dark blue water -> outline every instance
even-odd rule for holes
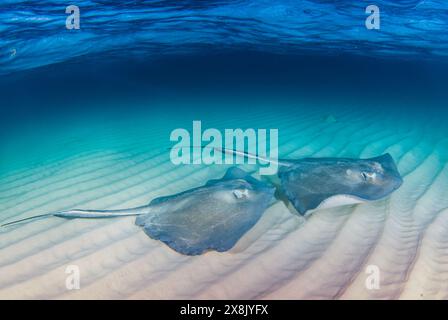
[[[108,59],[115,56],[135,56],[146,61],[160,55],[185,53],[195,54],[205,49],[220,52],[224,49],[244,48],[289,54],[295,52],[310,51],[314,54],[334,54],[349,53],[365,56],[394,57],[412,59],[428,59],[448,56],[448,38],[447,34],[448,14],[448,4],[442,0],[419,0],[375,1],[380,10],[381,20],[380,30],[367,30],[365,26],[365,8],[372,2],[368,1],[311,0],[305,1],[135,1],[75,1],[80,10],[81,30],[66,30],[65,26],[67,1],[23,1],[5,0],[0,5],[0,73],[13,72],[64,61],[90,54]]]

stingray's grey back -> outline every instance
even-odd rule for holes
[[[379,157],[368,159],[330,158],[312,158],[299,160],[291,162],[291,166],[283,168],[279,171],[279,175],[283,191],[288,198],[299,213],[303,214],[310,210],[317,208],[322,202],[331,197],[339,195],[346,195],[355,197],[364,200],[375,200],[380,199],[388,195],[399,187],[402,183],[402,179],[392,158],[388,153]]]
[[[238,240],[257,222],[273,198],[274,189],[268,185],[242,174],[241,170],[233,169],[222,179],[210,181],[204,186],[171,196],[156,199],[151,203],[152,213],[140,216],[136,220],[136,224],[143,227],[146,234],[152,238],[162,241],[178,252],[189,255],[197,255],[209,250],[226,251],[233,247]]]

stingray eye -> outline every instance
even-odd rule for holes
[[[237,189],[233,191],[233,195],[234,195],[236,199],[244,199],[248,197],[249,195],[249,190],[247,189]]]
[[[362,175],[364,181],[367,181],[374,180],[376,176],[376,173],[361,172],[361,176]]]

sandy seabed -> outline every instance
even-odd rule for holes
[[[438,119],[416,123],[382,115],[348,112],[333,115],[336,122],[327,123],[321,113],[310,113],[298,119],[290,115],[258,115],[264,122],[276,126],[280,121],[281,155],[285,158],[339,156],[372,157],[388,152],[393,156],[404,179],[402,187],[385,200],[318,211],[306,219],[293,215],[281,201],[274,204],[251,231],[246,234],[229,253],[210,252],[200,256],[191,257],[178,254],[162,243],[148,238],[131,218],[100,220],[69,220],[51,218],[0,230],[0,298],[51,299],[405,299],[448,299],[448,139]],[[201,185],[208,179],[219,177],[226,167],[175,166],[170,163],[166,151],[144,149],[150,139],[169,139],[148,124],[148,129],[139,131],[138,136],[116,134],[113,129],[94,138],[98,141],[115,140],[121,148],[98,148],[64,157],[64,146],[68,148],[74,137],[61,134],[55,137],[55,149],[61,149],[41,163],[35,161],[0,176],[0,221],[4,222],[33,215],[71,208],[114,209],[144,205],[154,198]],[[70,265],[80,266],[81,289],[70,291],[66,289],[66,268]],[[366,268],[370,265],[378,266],[380,273],[380,289],[366,288]],[[76,139],[78,146],[93,137],[84,131]],[[231,125],[244,126],[241,114],[241,122],[230,121]]]

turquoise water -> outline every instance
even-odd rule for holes
[[[111,1],[78,1],[81,11],[81,30],[65,30],[65,3],[57,1],[2,1],[0,12],[0,223],[39,214],[75,208],[113,209],[144,205],[155,198],[202,185],[207,180],[221,176],[228,165],[173,165],[169,159],[170,133],[177,128],[191,129],[193,120],[201,120],[204,128],[270,128],[279,130],[279,157],[284,158],[319,157],[372,157],[387,153],[392,155],[404,180],[403,186],[384,202],[347,209],[313,220],[323,224],[310,225],[329,235],[328,239],[299,231],[299,222],[276,215],[263,240],[266,247],[258,243],[242,253],[250,262],[232,261],[238,266],[257,262],[261,256],[268,266],[262,282],[245,273],[250,291],[240,292],[233,288],[210,295],[224,298],[289,297],[289,291],[274,291],[296,277],[288,265],[309,266],[300,259],[309,256],[306,245],[293,247],[297,255],[284,253],[276,245],[290,237],[329,248],[333,242],[340,245],[335,264],[348,266],[343,275],[355,274],[364,260],[343,260],[353,252],[366,261],[375,248],[392,262],[383,264],[387,290],[369,297],[399,297],[394,276],[405,274],[413,263],[424,234],[435,220],[445,232],[444,216],[448,207],[448,116],[447,7],[445,1],[376,1],[383,13],[381,30],[367,30],[364,26],[366,1],[308,1],[179,1],[175,4],[164,1],[122,1],[120,6]],[[67,293],[57,283],[56,269],[70,263],[84,263],[93,269],[85,283],[97,289],[91,297],[186,297],[188,291],[156,291],[152,286],[138,287],[139,280],[129,275],[133,264],[150,263],[141,269],[150,278],[175,264],[194,263],[143,240],[131,222],[102,221],[84,222],[49,219],[0,232],[0,271],[10,276],[0,278],[0,297],[60,297]],[[364,240],[351,231],[347,247],[337,242],[337,226],[345,224],[346,218],[357,226],[368,242],[363,248],[355,246]],[[446,240],[435,232],[424,252],[430,257],[433,279],[440,277],[438,257],[447,257],[433,249]],[[213,279],[215,268],[234,281],[238,272],[226,270],[228,264],[211,264],[210,270],[204,267],[204,276]],[[107,292],[109,274],[120,274],[121,270],[126,274],[118,285],[123,291]],[[303,297],[339,297],[331,288],[303,293]],[[333,287],[343,287],[353,280],[329,271],[321,279],[332,276],[342,281]],[[192,279],[186,287],[199,289],[190,296],[202,297],[199,290],[207,291]],[[275,282],[269,275],[278,273],[285,277]],[[443,294],[430,283],[428,292]],[[421,293],[417,290],[408,290],[409,297]],[[153,265],[149,262],[154,255],[159,258]],[[386,241],[379,237],[384,227]],[[40,289],[41,280],[50,284]],[[169,289],[172,282],[161,280]],[[321,252],[317,245],[310,252]]]
[[[126,60],[118,64],[107,61],[99,64],[88,59],[67,64],[59,64],[11,75],[2,79],[3,112],[1,172],[5,174],[10,170],[21,169],[65,156],[69,157],[84,152],[124,149],[131,142],[149,151],[162,151],[174,145],[169,139],[170,132],[177,128],[185,128],[191,131],[193,120],[202,120],[204,128],[279,128],[280,157],[283,151],[283,141],[289,138],[284,121],[294,119],[297,123],[314,114],[318,125],[335,125],[324,121],[327,116],[337,119],[347,114],[353,114],[353,126],[359,121],[355,115],[361,116],[366,126],[376,126],[383,130],[390,124],[390,130],[398,130],[402,124],[418,130],[432,124],[434,139],[444,136],[447,95],[444,64],[432,62],[369,59],[352,56],[334,57],[288,56],[246,52],[215,55],[159,59],[157,63]],[[337,143],[363,145],[363,140],[355,141],[350,135]],[[357,157],[356,152],[347,151],[340,156]],[[301,147],[305,142],[298,138],[296,147]],[[303,128],[298,125],[296,133],[300,136]]]

